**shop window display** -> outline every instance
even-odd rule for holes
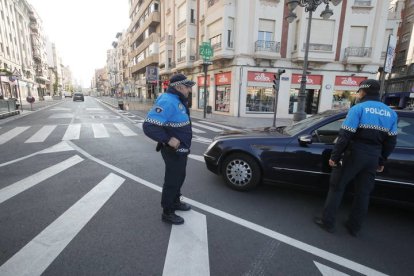
[[[230,97],[231,91],[230,86],[217,86],[216,89],[215,109],[216,111],[225,112],[229,112],[230,110]]]
[[[332,109],[344,109],[349,108],[355,103],[356,95],[357,93],[354,91],[334,91],[333,96],[332,105]]]
[[[320,98],[320,90],[318,89],[308,89],[306,90],[305,99],[305,113],[308,114],[314,114],[318,113],[319,102]],[[297,112],[298,104],[298,99],[299,89],[290,89],[289,113],[290,114]]]
[[[255,112],[274,112],[274,93],[272,88],[254,87],[248,87],[247,89],[246,106],[246,112],[250,113]]]

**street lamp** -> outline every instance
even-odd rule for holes
[[[305,7],[305,11],[309,13],[306,39],[304,61],[303,69],[298,97],[298,106],[297,110],[294,114],[293,121],[300,121],[306,118],[305,108],[306,90],[306,86],[307,78],[306,76],[308,68],[308,60],[309,46],[310,36],[312,17],[313,13],[320,4],[326,4],[326,9],[319,15],[324,19],[328,19],[333,15],[333,11],[329,7],[329,3],[331,3],[335,6],[339,4],[343,0],[287,0],[287,4],[289,11],[289,13],[286,19],[291,24],[297,17],[294,11],[297,6]]]

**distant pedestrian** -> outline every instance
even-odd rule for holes
[[[195,83],[182,74],[176,74],[171,77],[168,88],[165,93],[161,94],[148,114],[143,125],[143,129],[145,134],[152,139],[158,142],[156,150],[161,152],[165,165],[165,172],[161,203],[163,209],[162,220],[172,224],[183,224],[185,219],[175,214],[175,210],[187,211],[191,209],[190,205],[181,201],[181,188],[185,179],[186,173],[187,157],[190,151],[192,135],[192,131],[188,103],[188,96],[192,89]]]
[[[339,132],[338,140],[333,150],[328,164],[335,169],[341,166],[340,171],[340,175],[337,181],[331,181],[322,216],[314,219],[315,223],[325,230],[331,233],[335,231],[336,214],[342,199],[345,188],[352,180],[355,185],[355,196],[349,217],[345,224],[345,226],[351,235],[357,236],[362,226],[362,222],[368,210],[370,194],[374,187],[376,173],[383,171],[385,162],[394,149],[396,144],[397,130],[397,114],[391,109],[380,101],[379,96],[380,85],[378,81],[371,79],[361,81],[358,92],[358,98],[359,102],[349,110],[348,114]]]

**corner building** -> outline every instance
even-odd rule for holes
[[[284,0],[254,0],[250,1],[232,0],[161,0],[160,14],[161,13],[159,53],[159,73],[163,82],[173,74],[179,72],[187,75],[197,83],[191,96],[192,109],[202,110],[204,103],[204,76],[199,49],[202,42],[209,42],[214,50],[207,76],[207,105],[212,107],[212,112],[232,116],[273,117],[274,108],[273,75],[280,69],[285,69],[286,73],[281,76],[277,110],[278,117],[291,118],[297,109],[297,97],[299,90],[305,53],[306,34],[309,13],[299,6],[295,11],[298,17],[290,25],[285,19],[289,12]],[[309,62],[307,80],[306,111],[309,115],[329,109],[350,106],[360,82],[368,78],[377,78],[378,68],[383,65],[388,38],[388,34],[396,32],[398,26],[387,26],[387,20],[389,1],[371,0],[344,0],[337,6],[329,5],[334,14],[330,19],[324,20],[319,16],[326,6],[322,3],[313,14],[309,48]]]

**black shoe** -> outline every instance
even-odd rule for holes
[[[354,237],[358,237],[358,231],[354,230],[351,225],[347,220],[345,223],[344,221],[344,226],[347,230],[350,235]]]
[[[176,225],[179,225],[184,223],[184,219],[181,217],[175,214],[174,211],[170,211],[168,212],[164,211],[162,214],[162,220],[169,223]]]
[[[179,202],[174,204],[174,210],[185,211],[189,211],[191,209],[191,205],[188,204],[184,202],[180,201]]]
[[[324,230],[330,233],[334,233],[335,232],[335,228],[331,226],[327,226],[322,219],[323,218],[317,217],[316,216],[313,220],[316,225],[317,225]]]

